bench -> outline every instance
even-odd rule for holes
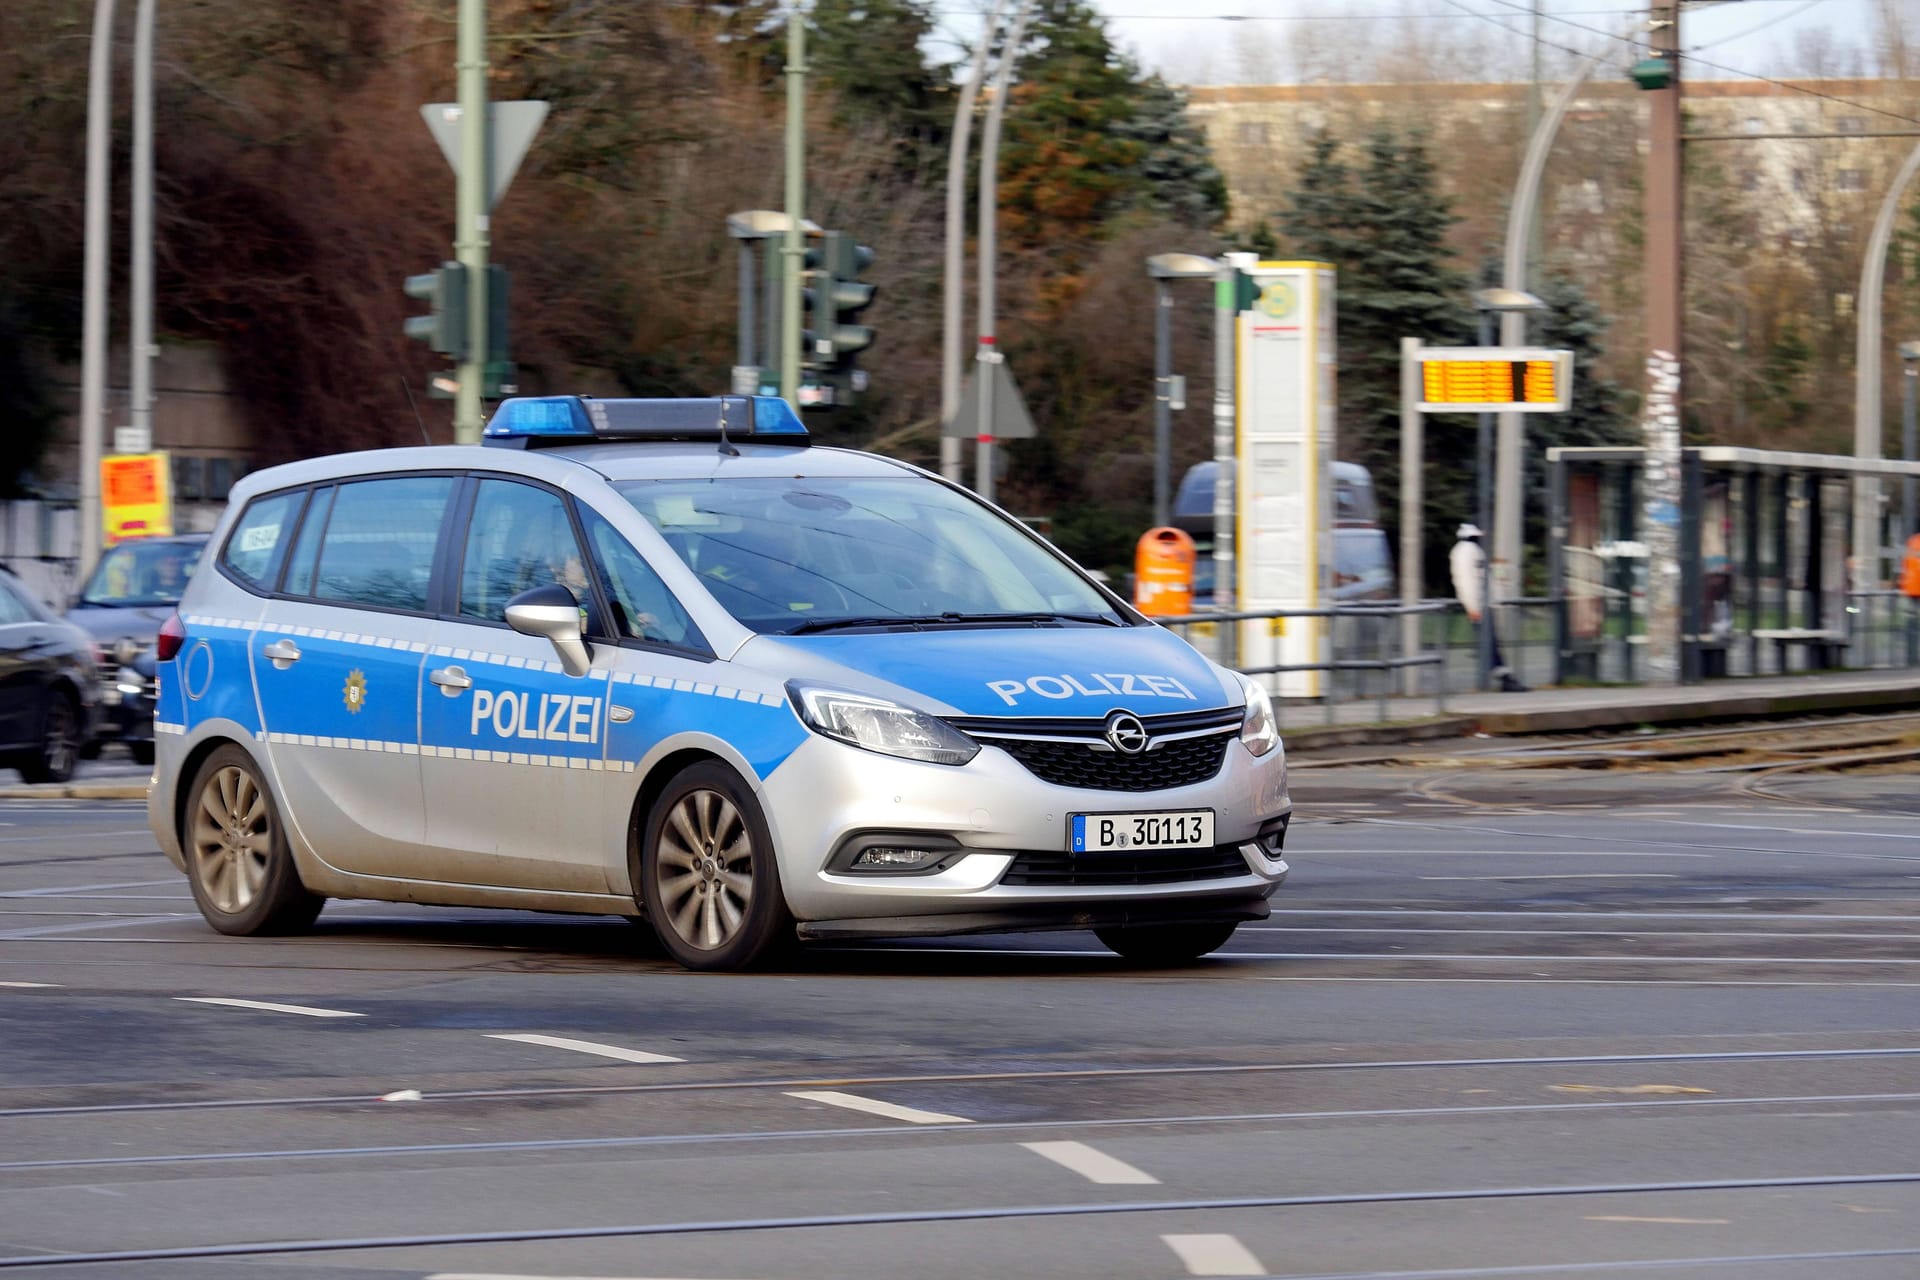
[[[1788,648],[1793,645],[1807,645],[1809,663],[1817,669],[1829,669],[1839,666],[1842,653],[1849,641],[1845,631],[1814,628],[1766,628],[1752,630],[1753,638],[1773,641],[1779,652],[1779,666],[1782,671],[1788,670]]]

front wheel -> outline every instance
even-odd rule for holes
[[[273,799],[250,755],[230,744],[210,754],[193,781],[184,827],[190,889],[201,914],[216,931],[233,936],[298,933],[312,923],[323,905],[323,898],[308,891],[299,878]]]
[[[81,751],[79,714],[73,699],[63,692],[55,691],[50,696],[44,719],[40,745],[19,766],[23,779],[29,783],[63,783],[71,778],[77,766]]]
[[[768,827],[751,791],[728,766],[710,761],[692,765],[672,780],[648,817],[640,843],[639,876],[645,911],[666,951],[683,966],[697,970],[745,969],[791,931]]]
[[[1237,922],[1102,928],[1093,930],[1099,941],[1121,956],[1143,964],[1168,965],[1190,962],[1214,951],[1226,943],[1238,927]]]

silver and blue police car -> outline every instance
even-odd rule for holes
[[[672,957],[695,969],[742,968],[782,941],[1028,930],[1090,930],[1124,957],[1178,963],[1220,947],[1242,921],[1261,918],[1288,869],[1281,853],[1291,809],[1283,753],[1267,692],[1136,613],[1018,522],[938,476],[880,456],[815,446],[784,401],[753,397],[658,401],[550,397],[506,401],[486,429],[484,447],[411,448],[333,456],[259,471],[243,480],[161,639],[151,826],[213,928],[234,935],[307,927],[329,897],[619,914],[649,922]]]

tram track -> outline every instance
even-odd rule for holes
[[[0,1269],[61,1267],[481,1245],[865,1227],[1281,1209],[1536,1200],[1570,1198],[1898,1186],[1920,1184],[1920,1171],[1872,1174],[1816,1174],[1753,1178],[1724,1178],[1548,1185],[1445,1187],[1308,1194],[1120,1201],[1087,1201],[876,1212],[691,1220],[378,1236],[293,1239],[54,1254],[0,1256]]]

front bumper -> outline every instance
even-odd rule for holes
[[[1255,918],[1266,913],[1266,899],[1288,874],[1279,849],[1290,804],[1283,751],[1256,759],[1234,740],[1217,775],[1199,784],[1138,793],[1063,787],[1043,782],[1003,750],[988,745],[968,766],[939,766],[884,756],[813,735],[763,782],[785,897],[805,937],[1096,927],[1205,918]],[[1212,809],[1216,846],[1162,859],[1070,854],[1068,828],[1071,813]],[[833,853],[849,838],[875,831],[908,838],[915,832],[956,842],[961,854],[930,873],[859,873],[828,869]]]

